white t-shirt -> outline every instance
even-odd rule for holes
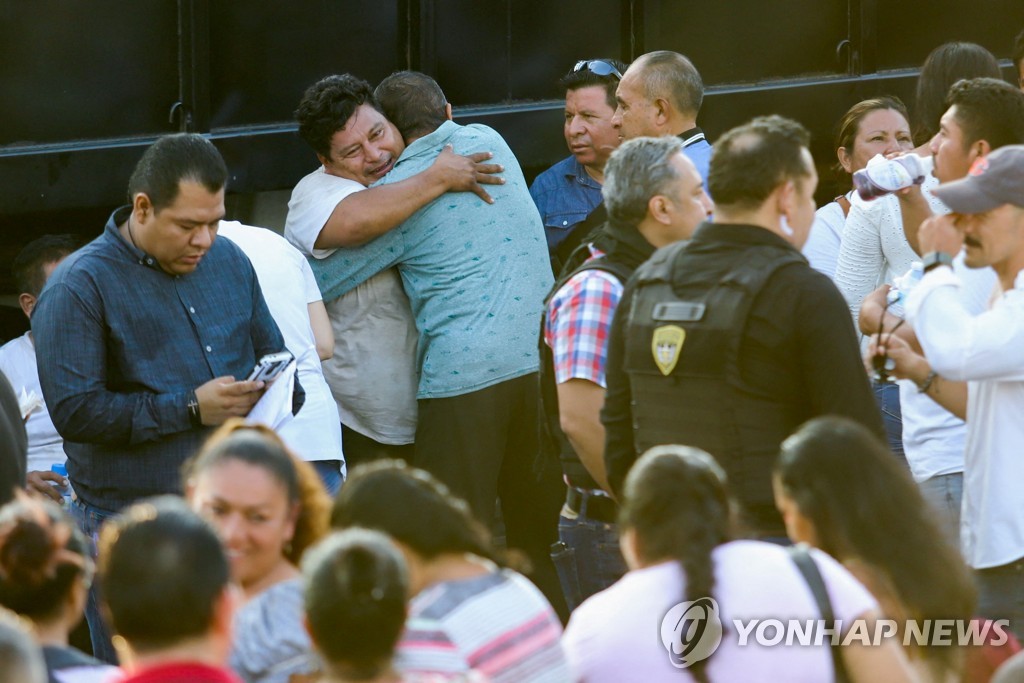
[[[817,619],[821,616],[810,589],[785,548],[760,541],[735,541],[721,545],[712,552],[715,579],[711,597],[717,601],[723,626],[722,643],[708,660],[707,673],[711,681],[817,683],[833,680],[833,662],[826,638],[821,646],[779,645],[772,647],[759,646],[752,631],[745,645],[739,646],[739,631],[732,623],[739,618],[746,625],[750,619]],[[562,639],[575,681],[621,683],[629,681],[683,683],[694,680],[685,670],[674,668],[660,637],[661,621],[672,607],[684,600],[684,580],[679,563],[668,562],[628,572],[618,583],[586,600],[573,614]],[[823,552],[811,551],[827,588],[836,620],[848,625],[850,621],[878,607],[875,599],[841,565]]]
[[[842,206],[836,201],[832,201],[818,208],[807,240],[802,250],[802,254],[807,258],[811,267],[832,279],[834,277],[846,219]]]
[[[298,376],[306,395],[305,402],[298,414],[278,431],[281,437],[304,461],[343,460],[341,434],[335,403],[323,375],[308,312],[308,304],[322,299],[310,266],[304,256],[279,235],[269,230],[245,225],[235,221],[221,221],[218,235],[235,243],[248,257],[253,265],[270,312],[281,331],[287,348],[295,356]]]
[[[416,393],[418,382],[416,367],[417,332],[410,305],[397,270],[389,269],[367,280],[345,295],[325,303],[335,336],[335,355],[323,364],[324,375],[336,401],[341,422],[346,426],[381,443],[406,444],[413,442],[416,428]],[[300,180],[292,192],[285,227],[285,237],[306,256],[325,259],[336,249],[316,249],[313,245],[338,203],[351,194],[366,188],[357,182],[328,174],[322,166]]]
[[[51,420],[47,407],[44,402],[41,407],[31,413],[25,425],[28,437],[27,471],[50,471],[52,464],[63,464],[66,460],[62,439]],[[42,399],[43,395],[40,385],[35,350],[29,332],[0,347],[0,370],[10,382],[16,394],[20,399],[23,390],[29,394],[33,392]]]

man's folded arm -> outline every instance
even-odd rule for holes
[[[188,410],[189,390],[159,394],[145,391],[124,393],[109,390],[106,383],[107,355],[104,324],[77,295],[63,284],[55,284],[49,295],[42,298],[33,316],[33,338],[36,345],[41,385],[51,418],[61,436],[70,441],[133,445],[147,442],[190,429]]]

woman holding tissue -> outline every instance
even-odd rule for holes
[[[219,533],[231,565],[232,578],[244,591],[246,602],[235,615],[235,639],[229,665],[248,683],[286,683],[293,674],[309,674],[317,667],[308,655],[312,647],[302,624],[303,609],[301,580],[298,565],[305,550],[326,533],[331,502],[312,466],[296,458],[272,430],[235,419],[225,423],[186,467],[185,490],[194,510],[205,516]]]

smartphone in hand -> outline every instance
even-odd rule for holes
[[[271,382],[279,376],[293,359],[292,353],[285,351],[279,353],[269,354],[262,357],[254,368],[246,381],[263,381],[267,383]]]

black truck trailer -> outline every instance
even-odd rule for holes
[[[143,149],[160,135],[181,130],[209,134],[230,165],[228,217],[266,224],[282,212],[288,191],[317,161],[297,135],[291,115],[305,87],[326,74],[351,72],[374,83],[396,70],[415,69],[435,76],[453,105],[458,122],[486,122],[504,135],[530,177],[566,155],[557,79],[581,58],[614,57],[627,61],[654,49],[675,50],[691,57],[708,89],[699,122],[712,141],[725,130],[758,114],[779,113],[799,120],[813,132],[813,150],[823,179],[819,200],[826,201],[837,189],[828,171],[835,159],[832,139],[836,120],[854,101],[879,94],[897,94],[911,106],[918,67],[933,48],[951,39],[981,43],[1003,61],[1008,80],[1013,36],[1024,28],[1024,0],[474,0],[0,0],[0,294],[11,304],[10,262],[22,245],[44,233],[72,232],[87,238],[99,233],[110,210],[126,201],[127,177]],[[25,324],[19,310],[5,309],[0,339],[10,338]]]

